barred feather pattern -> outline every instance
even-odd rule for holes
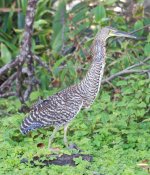
[[[103,32],[103,30],[97,34],[95,39],[92,45],[91,49],[93,60],[89,70],[86,75],[85,77],[79,84],[71,86],[63,90],[56,94],[51,96],[34,106],[33,110],[30,113],[24,120],[22,123],[21,128],[21,132],[26,135],[29,131],[42,127],[53,126],[57,126],[59,127],[64,125],[71,121],[78,113],[81,109],[81,108],[85,108],[90,107],[90,106],[94,101],[100,88],[100,86],[104,70],[105,62],[105,43],[108,34],[102,37],[101,36]]]
[[[60,127],[66,124],[75,117],[80,110],[82,106],[82,102],[83,104],[81,97],[74,93],[74,86],[72,86],[56,94],[49,97],[45,100],[43,100],[40,104],[36,105],[32,111],[30,113],[28,117],[26,117],[22,123],[21,127],[21,131],[23,134],[27,134],[30,131],[41,127],[56,126]]]

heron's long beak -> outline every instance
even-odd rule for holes
[[[124,37],[136,39],[137,37],[133,35],[129,34],[125,32],[119,31],[115,31],[114,34],[114,36]]]

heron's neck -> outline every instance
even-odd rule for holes
[[[88,71],[85,77],[81,82],[79,86],[79,87],[82,92],[81,92],[83,95],[83,107],[88,107],[92,104],[98,93],[100,88],[101,81],[103,76],[105,63],[105,43],[96,42],[98,41],[96,39],[93,43],[91,50],[92,54],[92,58],[93,60],[89,70]]]
[[[100,61],[104,59],[105,59],[106,50],[105,49],[106,41],[97,39],[95,39],[91,47],[91,52],[93,61]]]

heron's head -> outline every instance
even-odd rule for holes
[[[136,39],[136,37],[135,36],[122,31],[118,31],[118,30],[111,27],[104,27],[106,28],[102,28],[100,32],[100,36],[102,40],[105,40],[109,38],[110,37],[116,36],[123,37],[131,38]]]

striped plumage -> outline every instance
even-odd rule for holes
[[[34,106],[33,110],[30,113],[24,120],[22,123],[21,128],[21,132],[26,135],[29,131],[42,127],[53,126],[58,129],[61,126],[67,126],[67,125],[77,114],[80,110],[81,108],[85,108],[90,107],[90,106],[93,102],[95,99],[98,92],[99,91],[101,82],[104,71],[106,53],[105,52],[106,39],[114,34],[115,35],[116,30],[109,27],[105,27],[99,32],[97,34],[95,38],[91,47],[91,53],[93,60],[91,65],[85,77],[81,82],[76,85],[71,86],[63,90],[56,94],[51,96]],[[65,129],[65,134],[66,136],[67,127]],[[64,136],[64,141],[68,142],[67,141],[67,140]],[[54,139],[52,135],[51,140]],[[128,37],[130,36],[126,34],[127,38]]]
[[[53,126],[59,126],[57,127],[64,125],[70,121],[80,110],[82,106],[82,102],[83,104],[81,97],[75,93],[75,86],[72,86],[60,92],[47,98],[47,99],[42,101],[41,103],[36,105],[32,111],[30,113],[28,117],[26,117],[21,126],[21,132],[24,134],[28,133],[29,131],[40,127]],[[32,127],[33,125],[33,129]]]

